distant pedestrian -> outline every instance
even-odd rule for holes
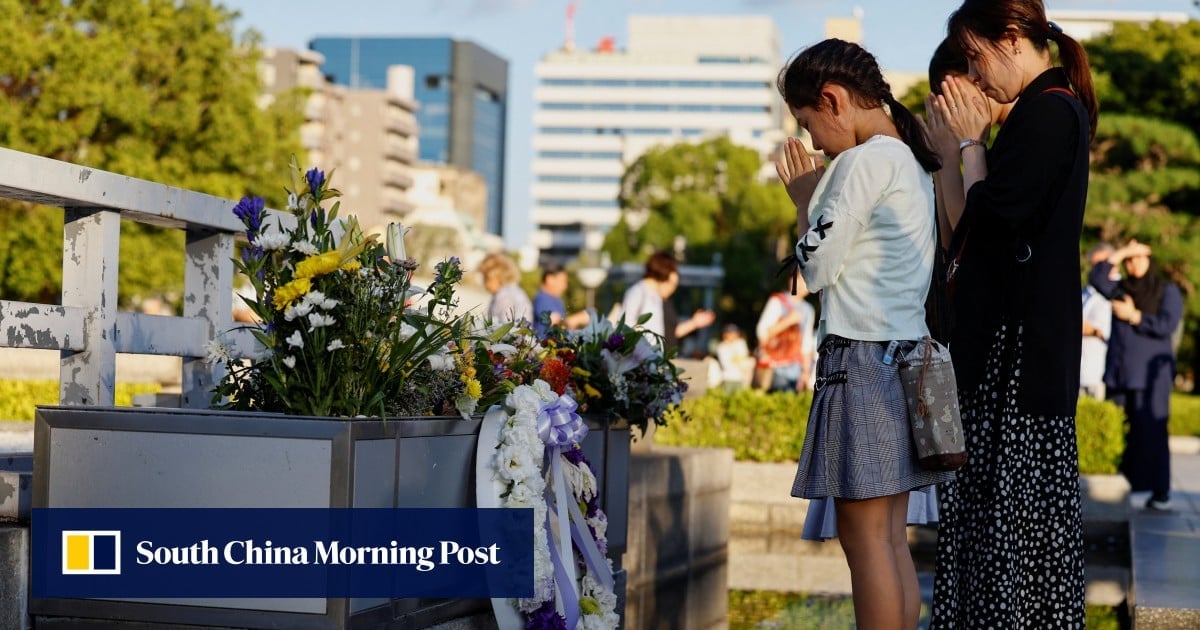
[[[504,253],[493,253],[484,258],[480,265],[479,270],[483,277],[484,286],[493,296],[488,308],[488,318],[493,322],[525,322],[529,324],[533,322],[533,309],[531,301],[519,284],[520,272],[515,262]]]
[[[1144,507],[1153,510],[1170,509],[1170,459],[1168,427],[1170,394],[1175,372],[1175,359],[1171,338],[1182,318],[1183,304],[1180,289],[1158,272],[1151,257],[1151,248],[1134,240],[1115,251],[1092,269],[1089,280],[1100,293],[1111,300],[1112,316],[1112,334],[1108,348],[1105,382],[1110,400],[1124,407],[1127,419],[1126,445],[1121,468],[1133,491],[1151,491]],[[1114,278],[1114,270],[1123,266],[1124,278]]]
[[[590,318],[589,313],[585,311],[568,314],[563,298],[569,284],[569,275],[566,269],[554,262],[543,267],[541,285],[532,302],[534,317],[533,323],[535,331],[539,337],[544,337],[551,326],[561,325],[569,329],[579,328],[587,324]]]
[[[678,339],[710,325],[715,321],[715,314],[705,309],[699,309],[687,320],[680,321],[669,299],[679,287],[678,261],[671,254],[661,251],[653,254],[646,260],[644,277],[626,290],[616,316],[621,317],[630,325],[635,325],[641,317],[648,315],[648,319],[640,325],[645,329],[661,337],[664,350],[674,352],[678,350]]]
[[[748,384],[750,372],[753,362],[745,337],[740,328],[735,324],[726,324],[722,330],[722,336],[716,351],[721,370],[723,388],[728,392],[732,392],[742,389]]]
[[[1080,393],[1098,400],[1106,400],[1104,380],[1112,320],[1112,308],[1108,299],[1089,283],[1082,290],[1082,341],[1080,375]],[[1108,259],[1115,249],[1109,243],[1100,243],[1090,249],[1087,256],[1091,268]]]
[[[815,349],[815,308],[805,300],[809,293],[803,278],[797,274],[795,278],[796,293],[792,294],[790,290],[773,293],[768,299],[758,320],[755,331],[758,342],[756,369],[765,376],[755,386],[770,391],[794,391],[812,389]]]

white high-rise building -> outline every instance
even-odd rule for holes
[[[781,66],[779,33],[769,17],[713,16],[635,16],[630,18],[628,48],[618,51],[609,39],[592,51],[576,51],[570,41],[563,49],[549,54],[536,66],[533,207],[531,216],[536,226],[532,241],[545,257],[562,260],[599,248],[605,233],[618,222],[620,179],[626,167],[651,146],[726,135],[739,144],[757,149],[765,159],[779,143],[784,109],[774,84]]]

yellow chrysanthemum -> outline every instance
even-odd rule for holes
[[[311,289],[311,280],[306,277],[301,278],[297,278],[276,290],[273,299],[273,304],[276,310],[284,310],[290,306],[293,302],[307,294]]]
[[[475,379],[477,375],[476,368],[472,365],[468,364],[463,368],[461,377],[464,382]]]
[[[295,278],[311,278],[330,273],[337,269],[341,263],[341,253],[335,249],[318,255],[308,257],[296,265],[295,274]]]
[[[482,390],[480,382],[472,378],[466,381],[464,393],[471,398],[478,399],[482,396]]]
[[[358,260],[354,260],[340,266],[340,270],[348,272],[353,272],[359,270],[363,265]]]
[[[589,384],[584,384],[584,390],[585,394],[590,398],[598,398],[602,395],[596,388]]]

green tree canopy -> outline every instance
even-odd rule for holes
[[[770,290],[783,284],[773,280],[779,262],[795,239],[795,210],[782,186],[760,180],[763,164],[755,150],[734,144],[728,138],[717,138],[697,144],[686,143],[653,148],[640,157],[625,171],[620,199],[625,215],[607,236],[604,247],[614,262],[640,261],[656,250],[672,250],[677,235],[686,238],[687,263],[710,264],[719,253],[726,273],[719,309],[727,320],[751,329]]]
[[[299,94],[284,95],[266,109],[259,107],[258,36],[252,32],[239,35],[232,26],[237,15],[209,0],[70,0],[47,2],[0,0],[0,144],[8,148],[230,198],[253,192],[282,207],[282,182],[292,153],[301,153],[298,133],[302,118]],[[0,208],[0,294],[7,298],[56,302],[61,273],[62,211],[9,203]],[[134,224],[123,225],[122,260],[156,260],[154,265],[122,265],[120,272],[121,299],[177,291],[182,287],[183,235]]]
[[[1179,26],[1156,21],[1148,26],[1117,23],[1112,32],[1085,42],[1095,76],[1101,114],[1092,153],[1092,173],[1085,217],[1085,245],[1100,239],[1119,244],[1135,238],[1152,246],[1157,262],[1186,293],[1185,339],[1180,349],[1181,369],[1194,375],[1200,372],[1200,229],[1200,95],[1200,22],[1193,19]]]

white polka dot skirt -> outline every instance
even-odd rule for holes
[[[1083,545],[1074,416],[1033,416],[1017,409],[1016,396],[1021,357],[1020,328],[1002,326],[995,336],[983,384],[960,400],[969,458],[955,480],[939,487],[940,515],[931,629],[1020,629],[1085,628]]]

